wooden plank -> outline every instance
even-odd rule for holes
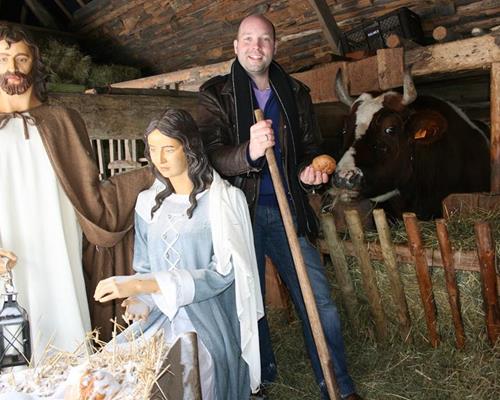
[[[49,93],[49,103],[65,106],[77,110],[85,121],[89,135],[93,139],[134,139],[142,137],[144,131],[151,120],[159,116],[168,108],[178,108],[183,109],[191,113],[196,120],[197,113],[197,98],[196,94],[191,93],[180,96],[111,95],[92,95],[69,93]]]
[[[179,89],[183,90],[185,85],[189,85],[190,89],[196,87],[196,90],[207,80],[215,76],[227,74],[229,71],[234,59],[201,67],[195,67],[169,73],[162,74],[144,78],[112,84],[111,87],[118,88],[140,88],[142,89],[164,87],[174,83],[179,83]]]
[[[25,0],[25,4],[28,6],[35,16],[45,27],[55,29],[59,28],[57,23],[50,13],[47,10],[43,4],[37,0]]]
[[[419,77],[432,75],[451,74],[481,70],[487,70],[492,68],[492,63],[500,63],[500,36],[491,34],[475,38],[471,38],[458,41],[413,49],[405,52],[404,57],[404,64],[405,68],[411,67],[413,77]],[[309,85],[313,102],[331,102],[338,101],[335,94],[333,81],[340,64],[345,66],[345,62],[335,62],[324,65],[320,68],[291,75]],[[357,66],[351,66],[361,61],[350,63],[348,67],[358,71],[358,74],[350,73],[354,79],[363,71]],[[378,90],[380,86],[379,81],[372,80],[373,87],[369,90]],[[402,85],[402,78],[400,82],[392,81],[395,87]]]
[[[500,61],[492,64],[491,73],[490,93],[491,111],[491,146],[490,150],[491,154],[491,192],[500,193]]]
[[[324,35],[334,54],[340,55],[343,54],[340,43],[341,32],[332,14],[326,1],[324,0],[309,0],[310,4],[316,13],[318,19],[323,31],[323,35]]]
[[[378,80],[380,89],[384,91],[398,86],[401,84],[404,73],[404,60],[403,56],[404,52],[403,48],[396,48],[392,49],[383,49],[377,50],[377,58]]]

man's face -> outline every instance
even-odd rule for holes
[[[10,45],[4,40],[0,40],[0,88],[9,95],[19,95],[24,93],[31,87],[33,79],[32,77],[33,55],[31,50],[27,44],[23,41],[16,42]]]
[[[276,46],[273,34],[273,30],[268,22],[257,17],[247,17],[240,25],[238,33],[238,37],[234,42],[234,50],[239,62],[250,75],[261,75],[267,73],[270,64],[276,52]]]

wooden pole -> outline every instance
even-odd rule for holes
[[[365,243],[361,220],[357,210],[345,210],[345,217],[349,230],[351,239],[355,248],[361,272],[363,286],[370,305],[370,309],[374,320],[376,336],[378,342],[384,341],[388,335],[387,322],[377,284],[376,276],[371,264],[368,251]]]
[[[296,271],[312,331],[329,396],[333,400],[340,400],[338,393],[336,382],[332,366],[332,361],[330,357],[314,296],[309,279],[307,271],[294,225],[286,194],[281,179],[274,152],[272,148],[268,148],[265,153],[273,184],[276,194],[279,206]],[[257,122],[263,120],[264,116],[262,110],[257,109],[254,111]]]
[[[397,309],[397,315],[399,323],[401,337],[406,343],[411,340],[410,334],[411,330],[411,325],[410,316],[403,286],[396,261],[396,256],[394,246],[391,239],[390,231],[385,214],[384,209],[374,209],[373,214],[379,237],[381,247],[390,283],[393,301]]]
[[[491,192],[496,193],[500,193],[500,62],[496,62],[491,65],[490,95],[491,109]]]
[[[414,213],[403,213],[404,222],[408,236],[408,242],[410,249],[415,261],[416,274],[424,310],[429,337],[430,342],[432,347],[437,347],[439,340],[438,331],[437,333],[436,307],[432,290],[432,284],[424,249],[422,244],[419,223]]]
[[[492,345],[495,345],[500,335],[500,315],[496,284],[495,255],[495,246],[489,223],[481,221],[475,223],[475,233],[478,256],[480,263],[480,271],[487,329],[489,339]]]
[[[321,213],[320,218],[323,232],[328,247],[330,258],[331,258],[337,280],[342,296],[348,318],[351,324],[356,327],[359,327],[359,320],[356,316],[356,310],[358,303],[351,277],[349,271],[348,264],[342,244],[338,236],[334,220],[333,215],[328,213]]]
[[[457,288],[453,255],[453,253],[446,225],[446,221],[443,219],[436,219],[436,225],[437,235],[444,268],[446,285],[452,317],[455,329],[456,341],[456,347],[461,350],[465,344],[465,339],[464,328],[461,313],[461,307],[458,288]]]

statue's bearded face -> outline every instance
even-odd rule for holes
[[[28,45],[23,41],[10,44],[4,40],[0,40],[0,89],[9,95],[21,95],[27,91],[32,86],[33,80],[32,72],[33,62],[33,57],[32,52]]]

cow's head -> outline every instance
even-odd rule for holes
[[[403,94],[391,91],[375,96],[365,92],[355,100],[350,97],[343,83],[340,72],[336,80],[337,96],[342,102],[350,106],[350,113],[346,118],[343,135],[344,139],[344,154],[338,164],[333,180],[334,187],[348,193],[348,197],[374,198],[379,201],[384,200],[392,195],[398,187],[409,179],[412,172],[412,149],[415,138],[421,128],[410,105],[416,98],[416,90],[410,74],[405,72]]]

